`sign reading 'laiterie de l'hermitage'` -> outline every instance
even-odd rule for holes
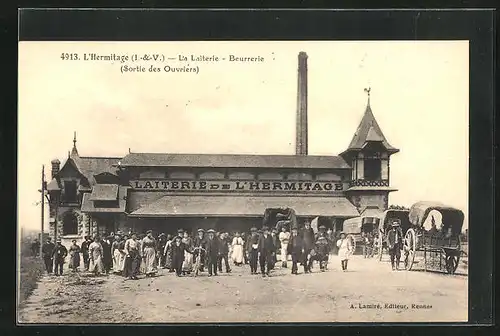
[[[192,180],[188,181],[184,180],[132,180],[129,185],[135,190],[152,191],[193,191],[222,192],[239,191],[243,192],[247,191],[252,192],[268,191],[285,192],[318,192],[322,193],[329,192],[338,192],[344,190],[344,184],[337,181],[329,182],[285,181],[228,181]]]

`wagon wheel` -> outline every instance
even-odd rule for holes
[[[379,236],[378,241],[379,239],[378,248],[378,260],[380,261],[382,260],[383,244],[383,238],[381,234],[379,234]]]
[[[446,269],[449,274],[454,274],[457,268],[459,263],[460,257],[459,255],[447,255],[446,258]]]
[[[410,228],[406,233],[405,238],[404,244],[405,256],[404,264],[406,270],[411,270],[412,267],[414,262],[416,250],[416,235],[414,230]]]

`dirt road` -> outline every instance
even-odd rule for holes
[[[112,275],[97,278],[83,275],[71,274],[60,277],[44,276],[33,294],[20,310],[19,319],[20,323],[91,323],[178,322],[408,322],[442,322],[467,320],[467,278],[465,274],[449,275],[442,273],[415,271],[391,271],[389,263],[355,256],[349,263],[349,271],[343,272],[336,257],[331,258],[328,272],[320,273],[316,264],[312,274],[290,275],[290,269],[280,269],[279,263],[268,279],[257,275],[250,275],[249,266],[234,267],[231,274],[223,273],[216,277],[209,277],[204,273],[198,277],[177,277],[163,269],[156,278],[145,278],[135,281]]]

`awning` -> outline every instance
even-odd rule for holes
[[[124,213],[126,209],[126,200],[128,189],[130,187],[122,186],[118,187],[118,194],[116,199],[115,197],[116,204],[110,204],[114,202],[107,200],[102,207],[102,200],[98,200],[97,204],[91,199],[91,193],[84,193],[83,195],[82,206],[81,211],[85,213]]]
[[[349,217],[360,216],[357,210],[346,198],[340,197],[258,197],[234,196],[164,196],[158,200],[146,205],[131,213],[129,217],[171,217],[176,216],[189,217],[193,216],[214,217],[231,217],[236,216],[257,217],[264,216],[264,213],[267,208],[273,208],[286,207],[293,208],[298,216],[314,216]]]
[[[90,196],[89,200],[94,201],[110,201],[117,200],[118,196],[118,185],[112,184],[97,184],[93,186]]]

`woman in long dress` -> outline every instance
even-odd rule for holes
[[[146,237],[143,238],[141,245],[143,259],[144,265],[144,272],[147,277],[153,276],[156,272],[155,264],[156,252],[155,250],[156,242],[152,235],[152,231],[148,229]]]
[[[113,267],[113,273],[117,274],[121,272],[122,268],[122,253],[119,248],[121,243],[121,236],[117,233],[114,237],[115,241],[112,244]]]
[[[232,247],[232,259],[235,265],[240,266],[243,264],[244,260],[244,241],[241,237],[239,232],[236,232],[235,237],[234,237],[231,245]]]
[[[353,251],[352,252],[353,247],[352,243],[350,239],[346,238],[346,234],[343,232],[340,233],[340,238],[337,242],[338,252],[339,257],[341,261],[342,270],[345,271],[347,270],[347,266],[349,258]]]
[[[165,268],[169,269],[169,272],[174,272],[172,260],[172,247],[173,239],[172,235],[168,234],[167,237],[167,241],[163,252],[165,256]]]
[[[140,245],[138,240],[136,234],[132,233],[130,239],[126,240],[124,247],[124,250],[126,254],[125,266],[123,274],[125,278],[136,280],[138,279],[137,274],[138,276],[140,265],[140,256],[139,247]]]
[[[80,251],[81,251],[80,247],[76,244],[76,240],[72,240],[72,244],[69,249],[70,259],[70,263],[69,265],[73,272],[77,272],[80,265]]]
[[[89,249],[89,253],[91,264],[90,271],[94,273],[95,275],[99,275],[105,272],[103,263],[102,259],[103,255],[103,248],[100,241],[101,241],[99,236],[94,237],[94,241],[90,244]]]
[[[187,231],[186,230],[183,234],[184,236],[181,242],[184,244],[185,248],[185,253],[184,260],[182,266],[182,274],[190,274],[192,270],[193,266],[193,253],[192,255],[193,242],[192,238],[189,235]]]

